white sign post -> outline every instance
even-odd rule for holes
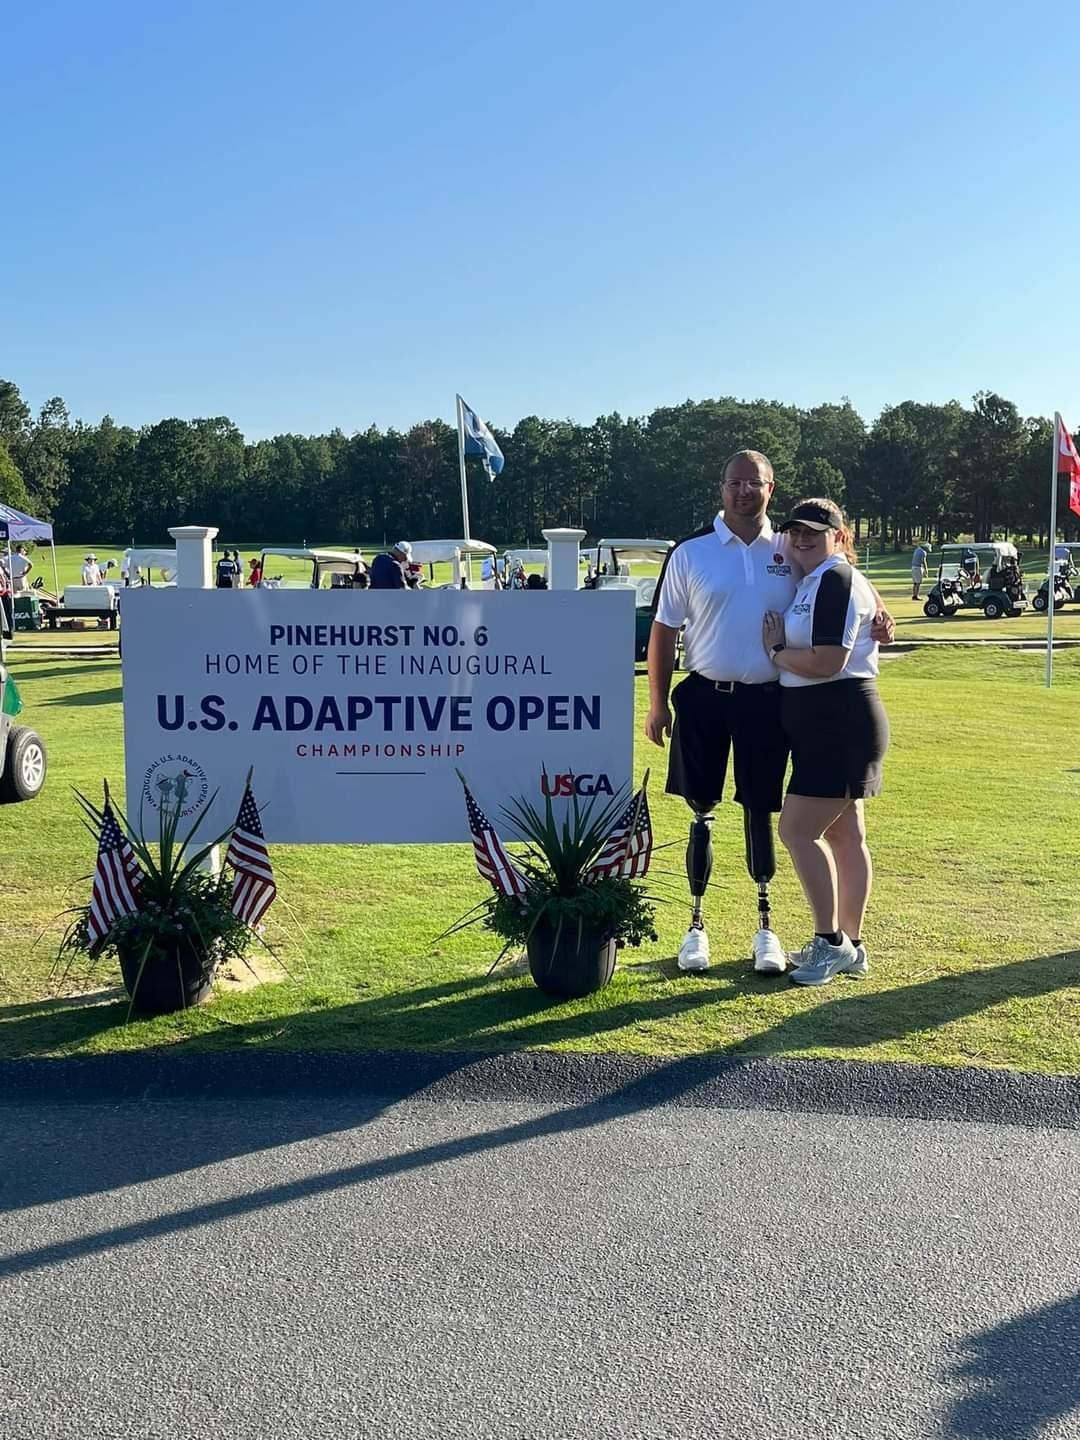
[[[493,822],[512,795],[543,803],[542,769],[558,793],[607,796],[631,781],[633,747],[633,596],[631,592],[326,592],[257,589],[244,593],[140,587],[122,592],[124,716],[128,814],[146,832],[163,803],[178,805],[185,821],[211,807],[200,831],[210,837],[234,821],[249,766],[267,840],[288,843],[451,842],[469,838],[458,769]]]

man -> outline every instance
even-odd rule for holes
[[[98,563],[96,555],[92,552],[86,555],[81,574],[82,585],[95,586],[104,584],[104,575]]]
[[[230,550],[224,550],[216,563],[215,572],[216,577],[215,582],[216,588],[234,588],[236,573]]]
[[[789,749],[780,722],[778,671],[762,643],[762,622],[766,611],[785,612],[794,599],[800,575],[789,556],[786,539],[773,533],[766,511],[775,487],[771,462],[760,452],[743,449],[728,459],[721,475],[722,510],[710,525],[677,544],[667,555],[656,589],[648,653],[650,707],[644,730],[649,740],[662,747],[665,735],[672,737],[666,792],[681,795],[695,812],[685,859],[693,906],[690,926],[678,953],[679,969],[698,972],[709,968],[709,945],[702,914],[702,902],[711,872],[711,829],[714,809],[722,797],[730,752],[734,751],[735,801],[743,807],[746,865],[758,888],[759,925],[751,944],[756,972],[783,974],[789,958],[771,926],[767,889],[776,868],[771,815],[780,811]],[[672,695],[675,716],[668,704],[677,640],[685,622],[684,652],[687,675]],[[892,618],[880,612],[874,638],[887,643],[892,637]]]
[[[370,569],[370,589],[401,589],[408,588],[406,566],[411,559],[412,549],[410,542],[402,541],[396,543],[388,553],[381,553],[373,559]]]
[[[33,568],[33,563],[26,554],[25,544],[19,543],[13,547],[11,558],[10,571],[11,590],[14,595],[27,594],[29,587],[26,577]]]
[[[912,595],[912,600],[918,600],[921,583],[926,579],[928,567],[928,551],[921,543],[915,547],[912,554],[911,565],[912,584],[913,588]]]

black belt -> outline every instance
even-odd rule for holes
[[[717,681],[703,675],[699,672],[690,672],[689,677],[702,682],[718,692],[725,693],[733,693],[738,690],[744,690],[779,687],[779,680],[764,682]]]

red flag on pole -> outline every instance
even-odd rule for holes
[[[1059,415],[1057,421],[1057,436],[1056,445],[1058,461],[1057,468],[1058,474],[1067,474],[1070,481],[1069,504],[1074,513],[1080,516],[1080,455],[1072,438]]]

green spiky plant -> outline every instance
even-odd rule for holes
[[[237,958],[250,969],[244,954],[258,936],[232,912],[232,884],[224,871],[214,876],[206,867],[212,849],[230,840],[233,826],[215,838],[197,846],[192,844],[214,800],[181,836],[179,806],[161,806],[157,844],[149,844],[110,797],[107,782],[104,793],[139,862],[143,877],[136,891],[137,909],[116,919],[105,935],[94,940],[89,933],[90,902],[64,912],[72,916],[60,944],[54,973],[63,986],[79,957],[86,956],[88,973],[98,961],[127,947],[136,957],[137,972],[128,1013],[129,1019],[144,972],[154,964],[176,964],[176,944],[186,941],[190,953],[198,957],[203,984],[210,980],[221,962]],[[82,822],[98,846],[105,812],[76,789],[75,796],[83,812]]]
[[[556,818],[544,772],[544,805],[542,811],[522,796],[512,797],[501,812],[526,845],[524,852],[512,858],[528,886],[521,899],[492,892],[446,934],[480,923],[506,940],[500,959],[513,949],[527,944],[539,925],[546,922],[553,930],[555,947],[566,929],[576,933],[579,952],[587,934],[615,940],[618,945],[638,946],[647,940],[656,941],[654,896],[647,892],[641,882],[617,876],[588,877],[587,871],[600,854],[629,796],[626,788],[605,802],[594,796],[584,802],[574,793],[561,823]]]

